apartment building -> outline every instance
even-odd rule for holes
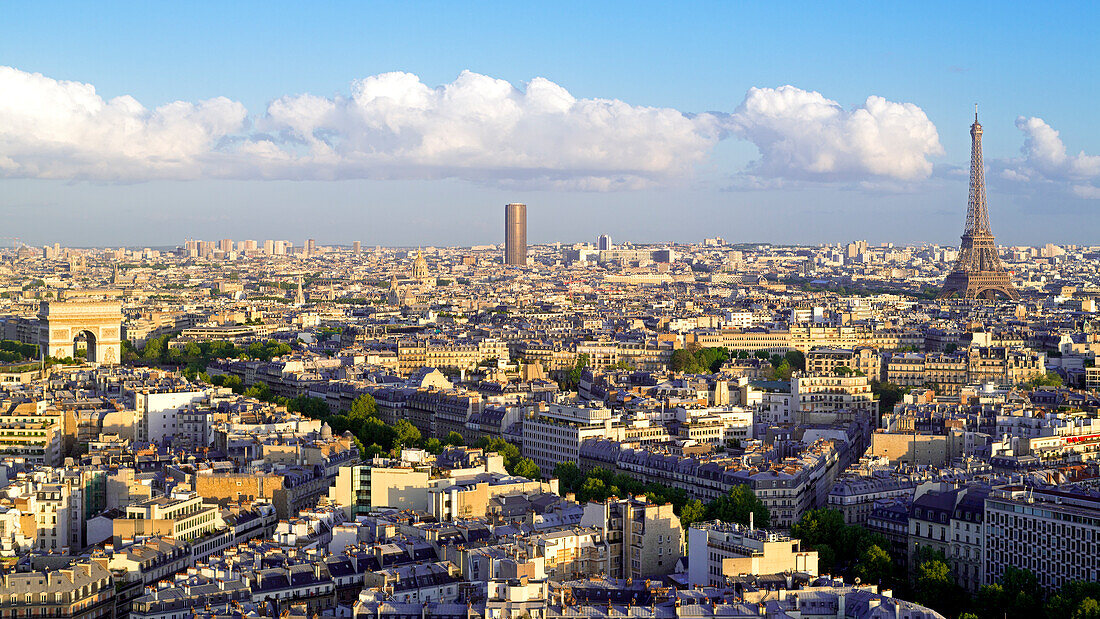
[[[606,438],[623,441],[625,432],[619,416],[614,414],[609,408],[597,405],[576,406],[553,403],[538,411],[535,416],[524,420],[522,426],[523,433],[522,450],[523,456],[530,458],[546,473],[551,473],[558,462],[578,462],[581,442],[593,438]]]
[[[124,518],[114,519],[113,530],[115,538],[132,539],[138,536],[162,535],[185,541],[192,541],[213,532],[217,524],[218,515],[216,506],[204,504],[201,496],[195,493],[155,497],[127,506]]]
[[[840,411],[866,411],[872,420],[878,418],[878,402],[872,393],[868,376],[813,375],[796,373],[791,379],[791,398],[795,408],[796,418],[803,424],[813,422],[815,415],[834,413]]]
[[[991,383],[1008,386],[1019,384],[1045,372],[1046,354],[1023,348],[981,346],[972,346],[962,351],[920,354],[913,353],[891,356],[886,363],[886,381],[908,388],[934,384],[938,391],[947,395],[957,395],[965,385]]]
[[[605,573],[615,578],[640,579],[662,576],[673,573],[683,550],[683,532],[679,517],[675,515],[671,504],[658,505],[651,503],[643,496],[620,499],[611,498],[604,502],[590,502],[585,506],[580,526],[600,528],[604,532],[603,541],[606,551]]]
[[[694,523],[687,532],[688,582],[692,587],[705,586],[725,586],[728,578],[750,575],[761,575],[796,572],[803,572],[815,577],[818,573],[818,552],[801,550],[800,541],[782,533],[728,522],[716,521]]]
[[[607,558],[608,552],[602,527],[574,527],[557,531],[551,531],[524,536],[517,541],[518,546],[528,558],[542,558],[546,577],[555,580],[566,580],[579,576],[594,576],[607,568]]]
[[[4,574],[0,583],[0,617],[32,617],[36,618],[61,617],[68,619],[86,619],[113,618],[115,614],[115,588],[110,570],[97,560],[79,562],[65,568],[38,572],[15,572]]]
[[[0,457],[22,458],[31,463],[57,467],[61,462],[63,426],[63,415],[61,411],[48,407],[45,400],[16,403],[0,401]]]
[[[378,465],[370,462],[341,467],[334,484],[329,491],[329,498],[344,509],[349,519],[384,508],[424,510],[428,503],[429,480],[431,473],[429,466]]]
[[[815,348],[806,353],[806,373],[813,375],[835,375],[841,372],[845,368],[855,373],[861,373],[872,380],[878,380],[881,375],[881,356],[876,349],[868,347],[857,347],[853,348]]]

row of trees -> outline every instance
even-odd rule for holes
[[[303,396],[287,400],[287,409],[327,423],[336,435],[351,430],[365,459],[380,455],[398,456],[402,448],[422,448],[437,455],[447,447],[465,445],[465,439],[457,432],[451,432],[442,439],[434,437],[425,439],[418,428],[406,420],[399,420],[393,425],[387,424],[377,416],[377,403],[371,395],[363,394],[356,398],[348,411],[333,414],[325,400]],[[541,470],[530,458],[521,457],[518,447],[500,438],[483,437],[473,446],[498,453],[503,457],[505,468],[510,474],[535,479],[541,478]]]
[[[839,511],[822,508],[808,511],[791,529],[791,536],[801,540],[804,548],[818,551],[820,571],[851,578],[858,577],[864,583],[893,588],[899,596],[932,608],[949,617],[964,619],[1000,619],[1008,616],[1042,618],[1100,619],[1100,583],[1071,582],[1054,594],[1046,596],[1035,575],[1028,571],[1009,567],[997,584],[982,586],[973,598],[954,579],[950,563],[943,553],[930,547],[922,547],[914,557],[912,579],[895,562],[886,539],[861,527],[846,525]]]
[[[561,462],[554,467],[553,476],[559,479],[561,490],[575,493],[577,502],[584,503],[590,500],[603,501],[613,496],[622,498],[644,494],[651,503],[662,504],[671,503],[675,512],[680,518],[682,526],[686,527],[694,522],[716,519],[744,524],[748,524],[751,512],[756,526],[764,527],[768,526],[770,515],[767,509],[747,485],[738,485],[727,495],[707,503],[692,498],[685,490],[656,483],[645,483],[626,473],[616,473],[605,468],[597,467],[584,472],[574,462]]]
[[[1061,387],[1063,384],[1063,378],[1056,372],[1049,371],[1044,374],[1038,375],[1027,381],[1026,386],[1031,389],[1037,389],[1043,387]]]
[[[189,342],[182,348],[170,348],[168,344],[173,335],[169,334],[147,340],[140,356],[141,360],[149,363],[179,365],[198,365],[203,369],[215,359],[228,358],[257,359],[267,361],[275,357],[290,353],[293,349],[289,344],[273,340],[253,342],[246,346],[237,346],[230,342],[221,341]],[[124,358],[127,352],[135,352],[128,342],[124,342]]]
[[[794,350],[788,351],[785,355],[771,354],[763,350],[752,352],[741,350],[730,350],[724,347],[710,347],[688,346],[688,347],[674,351],[669,361],[669,370],[694,374],[717,373],[724,364],[732,359],[748,359],[753,357],[769,361],[772,366],[770,378],[777,380],[789,380],[793,371],[805,371],[805,355],[800,351]]]
[[[38,347],[32,344],[26,344],[22,342],[13,340],[2,340],[0,343],[0,363],[12,363],[37,359],[40,353]]]

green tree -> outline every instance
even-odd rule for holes
[[[1071,615],[1071,619],[1100,619],[1100,604],[1094,598],[1084,598],[1077,606]]]
[[[792,373],[792,368],[786,359],[782,359],[779,364],[772,371],[772,378],[775,380],[790,380]]]
[[[393,448],[399,448],[407,446],[414,446],[419,444],[422,438],[420,430],[415,426],[406,420],[402,419],[397,422],[394,426],[395,435]]]
[[[724,347],[699,348],[695,353],[697,371],[702,372],[716,373],[720,371],[722,366],[730,359],[730,352]]]
[[[681,372],[694,373],[697,368],[697,364],[694,355],[686,349],[676,349],[672,354],[669,363],[669,369],[674,372]]]
[[[438,438],[432,437],[425,442],[425,450],[430,453],[438,455],[443,451],[443,444]]]
[[[681,510],[680,515],[681,525],[686,528],[693,523],[703,520],[706,516],[706,506],[700,500],[696,499],[687,502]]]
[[[377,404],[375,398],[369,394],[362,394],[353,401],[348,416],[349,418],[359,420],[376,415],[377,411]]]
[[[1061,589],[1047,600],[1044,608],[1046,617],[1050,619],[1072,616],[1081,604],[1087,600],[1100,600],[1100,583],[1092,582],[1073,581],[1063,585]]]
[[[805,371],[806,367],[806,361],[804,353],[798,350],[792,350],[785,353],[785,358],[791,368],[797,371]]]
[[[842,530],[845,526],[843,515],[839,511],[825,508],[820,508],[804,512],[800,519],[791,528],[791,536],[801,540],[815,549],[819,544],[833,542],[839,539]]]
[[[767,508],[746,484],[738,484],[726,495],[708,504],[706,512],[708,519],[717,519],[726,522],[735,522],[745,525],[749,524],[749,515],[753,514],[754,526],[760,528],[767,528],[770,521],[770,514]]]
[[[184,348],[184,356],[189,361],[197,361],[201,359],[202,355],[202,351],[199,345],[194,342],[188,342]]]
[[[1060,375],[1055,372],[1046,372],[1045,374],[1036,376],[1029,380],[1026,384],[1029,388],[1034,389],[1045,387],[1060,387],[1063,385],[1063,381]]]
[[[582,484],[585,477],[575,462],[559,462],[555,467],[553,471],[553,477],[558,479],[562,488],[567,491],[576,492],[580,484]]]
[[[871,545],[862,552],[856,570],[857,574],[864,583],[873,584],[880,584],[889,579],[893,571],[893,560],[889,553],[879,545]]]
[[[572,388],[576,388],[579,383],[583,369],[589,365],[589,355],[585,353],[577,355],[575,363],[569,374],[569,382]]]
[[[167,336],[160,336],[162,337],[152,338],[146,341],[145,346],[142,353],[142,357],[145,361],[154,363],[159,362],[165,351]]]
[[[443,442],[445,445],[454,447],[461,446],[465,444],[465,440],[462,435],[455,431],[450,431],[444,439]]]
[[[372,450],[374,445],[378,447],[374,453],[380,453],[392,450],[395,444],[397,435],[396,426],[391,427],[376,417],[366,417],[360,423],[358,429],[353,431],[360,439],[362,443],[369,446],[368,451]]]
[[[902,388],[891,383],[876,380],[872,380],[871,385],[871,389],[873,394],[879,401],[880,414],[885,414],[893,412],[894,407],[902,398],[908,392],[908,388]]]
[[[329,405],[323,399],[305,396],[298,396],[289,400],[287,404],[287,408],[289,412],[298,412],[312,419],[325,419],[331,415],[331,410]]]
[[[534,480],[541,479],[541,471],[534,461],[529,458],[520,458],[516,463],[512,471],[512,474]]]
[[[969,602],[965,592],[955,581],[946,558],[943,553],[926,546],[921,548],[917,556],[915,574],[915,594],[918,602],[935,609],[948,616],[956,615]]]
[[[258,382],[245,389],[244,394],[245,396],[265,401],[271,401],[273,394],[265,383],[261,382]]]
[[[586,497],[582,500],[588,500],[605,501],[610,494],[606,484],[601,478],[590,477],[585,480],[580,493],[578,493],[578,499],[582,501],[581,496]]]
[[[513,468],[520,457],[519,449],[514,445],[499,437],[483,437],[473,446],[482,449],[487,452],[495,452],[501,455],[503,458],[506,470],[512,472]]]

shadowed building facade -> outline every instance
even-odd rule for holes
[[[527,230],[526,205],[521,203],[512,203],[505,206],[505,264],[522,266],[527,264]]]

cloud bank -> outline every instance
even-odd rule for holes
[[[179,101],[149,110],[127,95],[104,101],[90,84],[57,80],[0,66],[0,176],[131,181],[154,179],[233,178],[314,179],[361,178],[459,178],[478,181],[546,183],[600,190],[644,186],[685,177],[708,156],[721,131],[714,115],[688,116],[674,109],[634,106],[617,100],[578,99],[552,81],[537,77],[520,90],[505,81],[465,71],[450,83],[433,89],[409,73],[385,73],[354,82],[349,95],[326,98],[306,94],[278,98],[254,119],[240,103],[223,98],[193,103]]]
[[[1025,183],[1053,184],[1064,188],[1077,197],[1089,199],[1100,199],[1100,156],[1088,155],[1082,151],[1075,155],[1069,155],[1059,133],[1041,118],[1020,116],[1016,121],[1016,126],[1025,136],[1021,158],[1003,162],[1000,176],[1006,180]]]
[[[149,111],[130,96],[120,96],[105,102],[90,84],[57,80],[0,66],[0,176],[75,179],[139,180],[164,177],[197,178],[207,173],[201,164],[223,138],[239,133],[245,126],[248,111],[241,104],[222,97],[196,103],[177,101]]]
[[[840,183],[893,188],[917,183],[932,175],[934,159],[944,154],[936,128],[918,105],[869,96],[862,105],[847,109],[822,94],[793,87],[751,88],[733,113],[687,114],[676,109],[638,106],[614,99],[578,98],[548,79],[535,78],[518,88],[506,81],[466,71],[445,85],[431,87],[411,73],[385,73],[354,81],[347,93],[330,97],[302,94],[279,97],[257,113],[224,96],[197,102],[177,101],[149,109],[129,95],[104,100],[92,84],[59,80],[0,65],[0,177],[133,182],[161,179],[460,179],[512,188],[548,188],[605,191],[689,182],[723,139],[747,140],[757,147],[759,158],[738,174],[742,187],[772,188],[791,183]],[[1016,121],[1025,136],[1024,157],[1002,168],[1002,178],[1061,183],[1082,197],[1100,197],[1100,156],[1068,155],[1056,131],[1036,117]]]
[[[896,181],[913,181],[928,178],[932,172],[931,157],[944,154],[936,128],[920,107],[910,103],[896,103],[877,96],[868,97],[863,106],[850,110],[816,92],[805,91],[792,86],[776,88],[752,88],[730,119],[732,133],[754,143],[762,155],[747,171],[755,178],[824,181],[855,181],[881,179]]]

